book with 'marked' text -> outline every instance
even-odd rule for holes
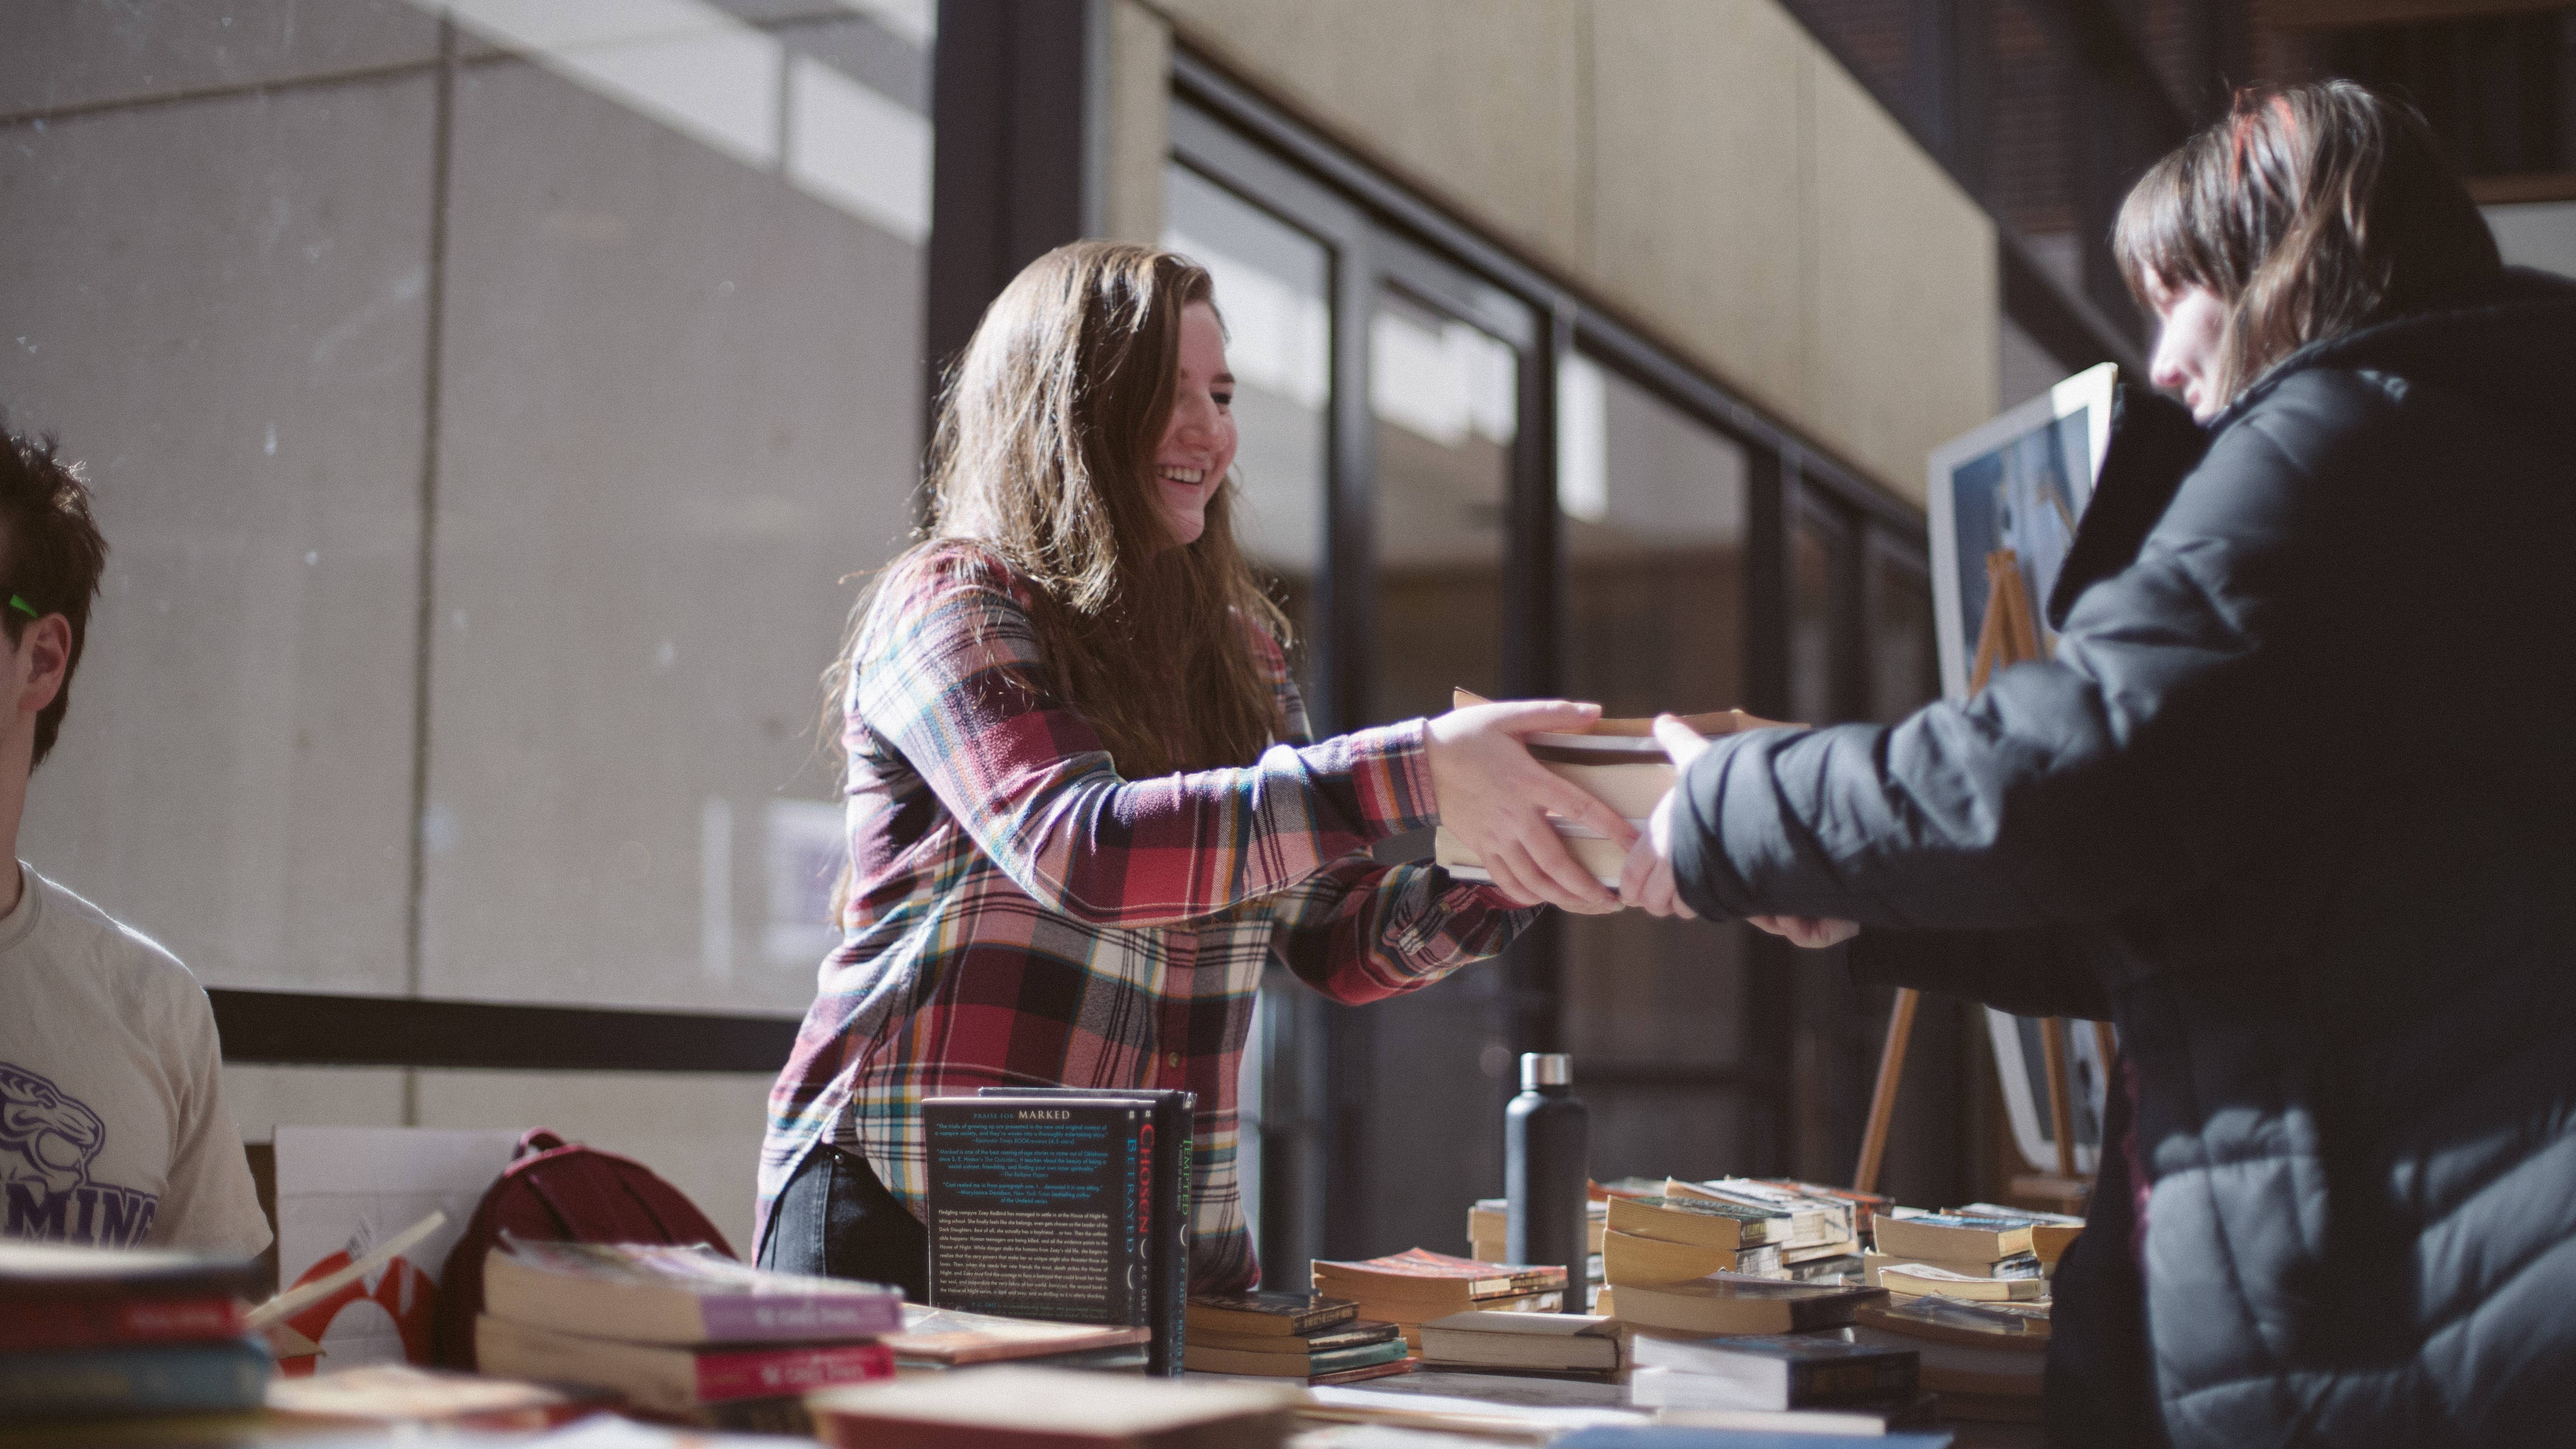
[[[934,1307],[1065,1322],[1152,1327],[1158,1318],[1154,1259],[1177,1242],[1157,1214],[1157,1176],[1172,1172],[1179,1153],[1158,1129],[1158,1103],[1110,1094],[1015,1094],[927,1099],[922,1107],[927,1153],[926,1210],[930,1250],[929,1295]],[[1180,1360],[1175,1335],[1157,1334],[1154,1359]]]

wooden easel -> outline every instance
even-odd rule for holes
[[[1983,690],[1996,668],[2043,657],[2029,598],[2014,550],[1999,548],[1986,556],[1988,603],[1981,625],[1970,681],[1971,694]],[[1881,1166],[1920,993],[1901,987],[1895,996],[1854,1181],[1856,1191],[1873,1192]],[[2065,1199],[2082,1195],[2089,1181],[2076,1172],[2065,1019],[2042,1019],[2043,1064],[2057,1168],[2056,1178],[2015,1184],[2040,1190],[2025,1195]],[[2096,1044],[2106,1071],[2113,1058],[2115,1041],[2110,1023],[2095,1021]]]

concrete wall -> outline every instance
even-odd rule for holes
[[[1366,0],[1116,0],[1117,87],[1132,97],[1160,48],[1176,40],[1259,82],[1371,159],[1610,303],[1901,495],[1920,500],[1925,453],[1996,411],[2000,315],[1992,223],[1772,0],[1428,0],[1394,7]],[[1160,137],[1139,125],[1114,138],[1113,177],[1160,164]],[[1154,234],[1131,205],[1112,213],[1122,235]]]

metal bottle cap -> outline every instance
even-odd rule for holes
[[[1528,1090],[1546,1086],[1567,1086],[1571,1084],[1570,1056],[1562,1053],[1524,1053],[1520,1060],[1522,1089]]]

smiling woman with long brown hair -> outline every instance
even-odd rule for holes
[[[761,1168],[760,1261],[783,1268],[926,1287],[920,1099],[993,1085],[1188,1089],[1198,1094],[1193,1285],[1229,1289],[1254,1281],[1236,1178],[1236,1071],[1263,966],[1274,959],[1333,1000],[1357,1004],[1416,989],[1504,948],[1543,902],[1595,912],[1617,902],[1564,853],[1546,810],[1626,839],[1623,821],[1528,758],[1518,735],[1588,722],[1597,708],[1556,702],[1483,706],[1313,743],[1285,662],[1286,624],[1237,551],[1230,524],[1235,436],[1221,325],[1207,272],[1168,251],[1096,242],[1064,247],[1030,264],[984,316],[944,399],[933,450],[930,535],[884,570],[863,605],[839,671],[851,859],[841,894],[844,941],[821,965],[819,994],[775,1090]],[[1495,885],[1460,884],[1429,863],[1378,864],[1372,843],[1437,822],[1458,833],[1493,867]]]
[[[2356,85],[2337,82],[2257,90],[2144,176],[2124,207],[2114,245],[2140,301],[2162,321],[2151,381],[2180,402],[2124,388],[2095,494],[2048,605],[2058,655],[2002,670],[1974,700],[1933,704],[1899,724],[1699,740],[1658,723],[1686,768],[1622,881],[1646,908],[1754,918],[1809,942],[1859,935],[1858,974],[2038,1014],[2116,1020],[2120,1044],[2087,1229],[2058,1270],[2046,1393],[2051,1442],[2075,1445],[2416,1445],[2565,1443],[2576,1411],[2576,702],[2576,476],[2576,284],[2500,266],[2494,240],[2419,115]]]

